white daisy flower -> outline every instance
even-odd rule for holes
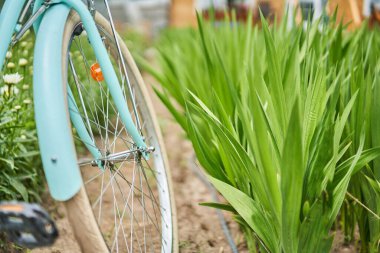
[[[15,64],[13,62],[9,62],[7,65],[7,69],[8,68],[10,69],[15,68]]]
[[[11,90],[13,94],[17,95],[19,93],[19,89],[16,87],[11,87]]]
[[[21,108],[21,106],[20,105],[17,105],[13,108],[16,110],[20,110]]]
[[[26,139],[26,136],[25,135],[21,135],[20,138],[22,139]]]
[[[32,101],[30,99],[26,99],[22,101],[24,102],[22,103],[27,104],[31,104]]]
[[[23,80],[22,74],[21,76],[19,73],[15,73],[13,74],[8,74],[3,76],[3,79],[6,84],[16,84]]]
[[[23,90],[25,90],[29,89],[29,85],[28,84],[24,84],[22,87]]]
[[[24,58],[20,58],[19,62],[19,66],[23,67],[27,65],[28,63],[28,61]]]
[[[6,85],[0,88],[0,95],[7,94],[5,95],[9,95],[9,93],[12,93],[16,95],[19,93],[19,89],[16,87],[10,87],[7,85]]]
[[[1,95],[5,94],[9,94],[9,87],[10,86],[6,85],[2,87],[0,87],[0,93]]]
[[[12,58],[12,52],[8,51],[7,50],[6,57],[8,59]]]

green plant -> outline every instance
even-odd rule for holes
[[[379,106],[380,92],[379,79],[380,69],[379,58],[380,52],[378,46],[371,46],[380,44],[380,37],[378,32],[370,32],[363,26],[359,31],[355,33],[346,41],[341,39],[338,43],[343,44],[348,53],[340,55],[338,53],[335,57],[344,58],[338,60],[347,66],[344,76],[349,78],[349,85],[342,87],[340,99],[342,104],[346,103],[352,93],[357,92],[358,96],[348,123],[345,128],[345,136],[353,141],[348,153],[353,154],[354,150],[360,145],[360,137],[358,133],[355,129],[361,129],[365,132],[366,138],[364,145],[365,149],[377,147],[380,145],[380,130],[379,119],[380,113]],[[348,190],[349,197],[343,211],[344,216],[343,223],[346,234],[346,241],[354,241],[355,220],[359,226],[361,252],[378,252],[380,241],[380,178],[379,157],[372,162],[368,164],[351,180],[351,184]]]
[[[7,53],[4,72],[0,81],[0,187],[0,200],[10,200],[21,199],[25,201],[30,201],[39,200],[39,195],[44,189],[42,182],[42,173],[37,142],[37,136],[35,128],[32,100],[32,89],[31,85],[32,81],[32,52],[33,44],[31,35],[27,35],[13,50]]]
[[[328,252],[332,245],[333,237],[330,231],[336,220],[346,195],[350,180],[380,154],[380,149],[377,144],[366,146],[369,136],[365,125],[358,124],[352,128],[348,127],[352,121],[359,120],[357,108],[363,98],[362,89],[351,89],[351,84],[357,81],[353,75],[346,75],[366,64],[366,59],[359,57],[373,53],[366,47],[352,51],[357,41],[367,32],[369,37],[375,34],[364,29],[352,34],[346,34],[342,26],[327,25],[321,32],[318,23],[304,32],[301,27],[287,31],[286,21],[270,28],[264,19],[262,28],[242,25],[227,19],[225,24],[204,23],[199,17],[199,32],[195,30],[169,31],[158,44],[160,72],[139,60],[159,82],[163,89],[156,89],[158,95],[184,129],[192,142],[199,161],[208,173],[211,181],[229,203],[204,203],[206,205],[231,211],[236,214],[236,219],[243,227],[251,251],[272,252]],[[377,66],[361,74],[368,80],[379,74]],[[377,53],[372,59],[379,58]]]

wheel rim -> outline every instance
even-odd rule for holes
[[[74,134],[79,162],[87,194],[93,209],[94,215],[104,239],[111,252],[171,252],[172,232],[171,208],[168,184],[165,169],[165,163],[160,148],[157,134],[150,113],[138,84],[138,79],[130,66],[131,63],[126,60],[129,78],[132,85],[141,124],[141,131],[146,139],[147,145],[156,149],[148,161],[138,152],[121,121],[104,82],[97,82],[91,78],[90,67],[96,61],[85,33],[79,35],[78,30],[81,26],[80,22],[75,26],[70,47],[68,74],[69,86],[72,91],[74,99],[78,107],[78,111],[97,147],[104,157],[110,158],[103,161],[104,169],[90,166],[91,159],[84,145],[74,130]],[[98,27],[109,54],[113,57],[113,64],[123,88],[124,95],[127,101],[131,101],[120,63],[113,38],[102,26]],[[128,107],[131,112],[133,108],[129,102]],[[125,155],[126,151],[130,151],[129,156]],[[134,114],[132,119],[136,121]]]

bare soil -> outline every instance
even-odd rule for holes
[[[156,96],[152,96],[153,102],[157,107],[155,108],[158,115],[166,146],[171,167],[174,187],[174,191],[177,209],[177,214],[179,234],[179,242],[180,252],[188,253],[203,252],[220,252],[232,252],[225,238],[215,211],[213,209],[198,205],[202,202],[212,202],[211,194],[208,189],[189,167],[192,160],[193,150],[191,143],[186,140],[184,133],[178,124],[174,122],[169,113],[159,101]],[[245,248],[242,235],[238,231],[237,225],[233,222],[228,222],[235,237],[235,241],[240,245],[241,249]],[[148,76],[144,78],[148,86],[155,81]]]

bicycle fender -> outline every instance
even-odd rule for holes
[[[39,26],[35,47],[34,66],[34,75],[33,79],[34,85],[34,95],[35,117],[39,144],[44,170],[51,196],[55,199],[61,201],[65,201],[71,198],[79,191],[82,184],[82,180],[77,161],[68,111],[65,80],[63,80],[62,67],[62,46],[63,34],[67,18],[70,11],[69,7],[63,4],[58,4],[50,7],[43,17]]]

